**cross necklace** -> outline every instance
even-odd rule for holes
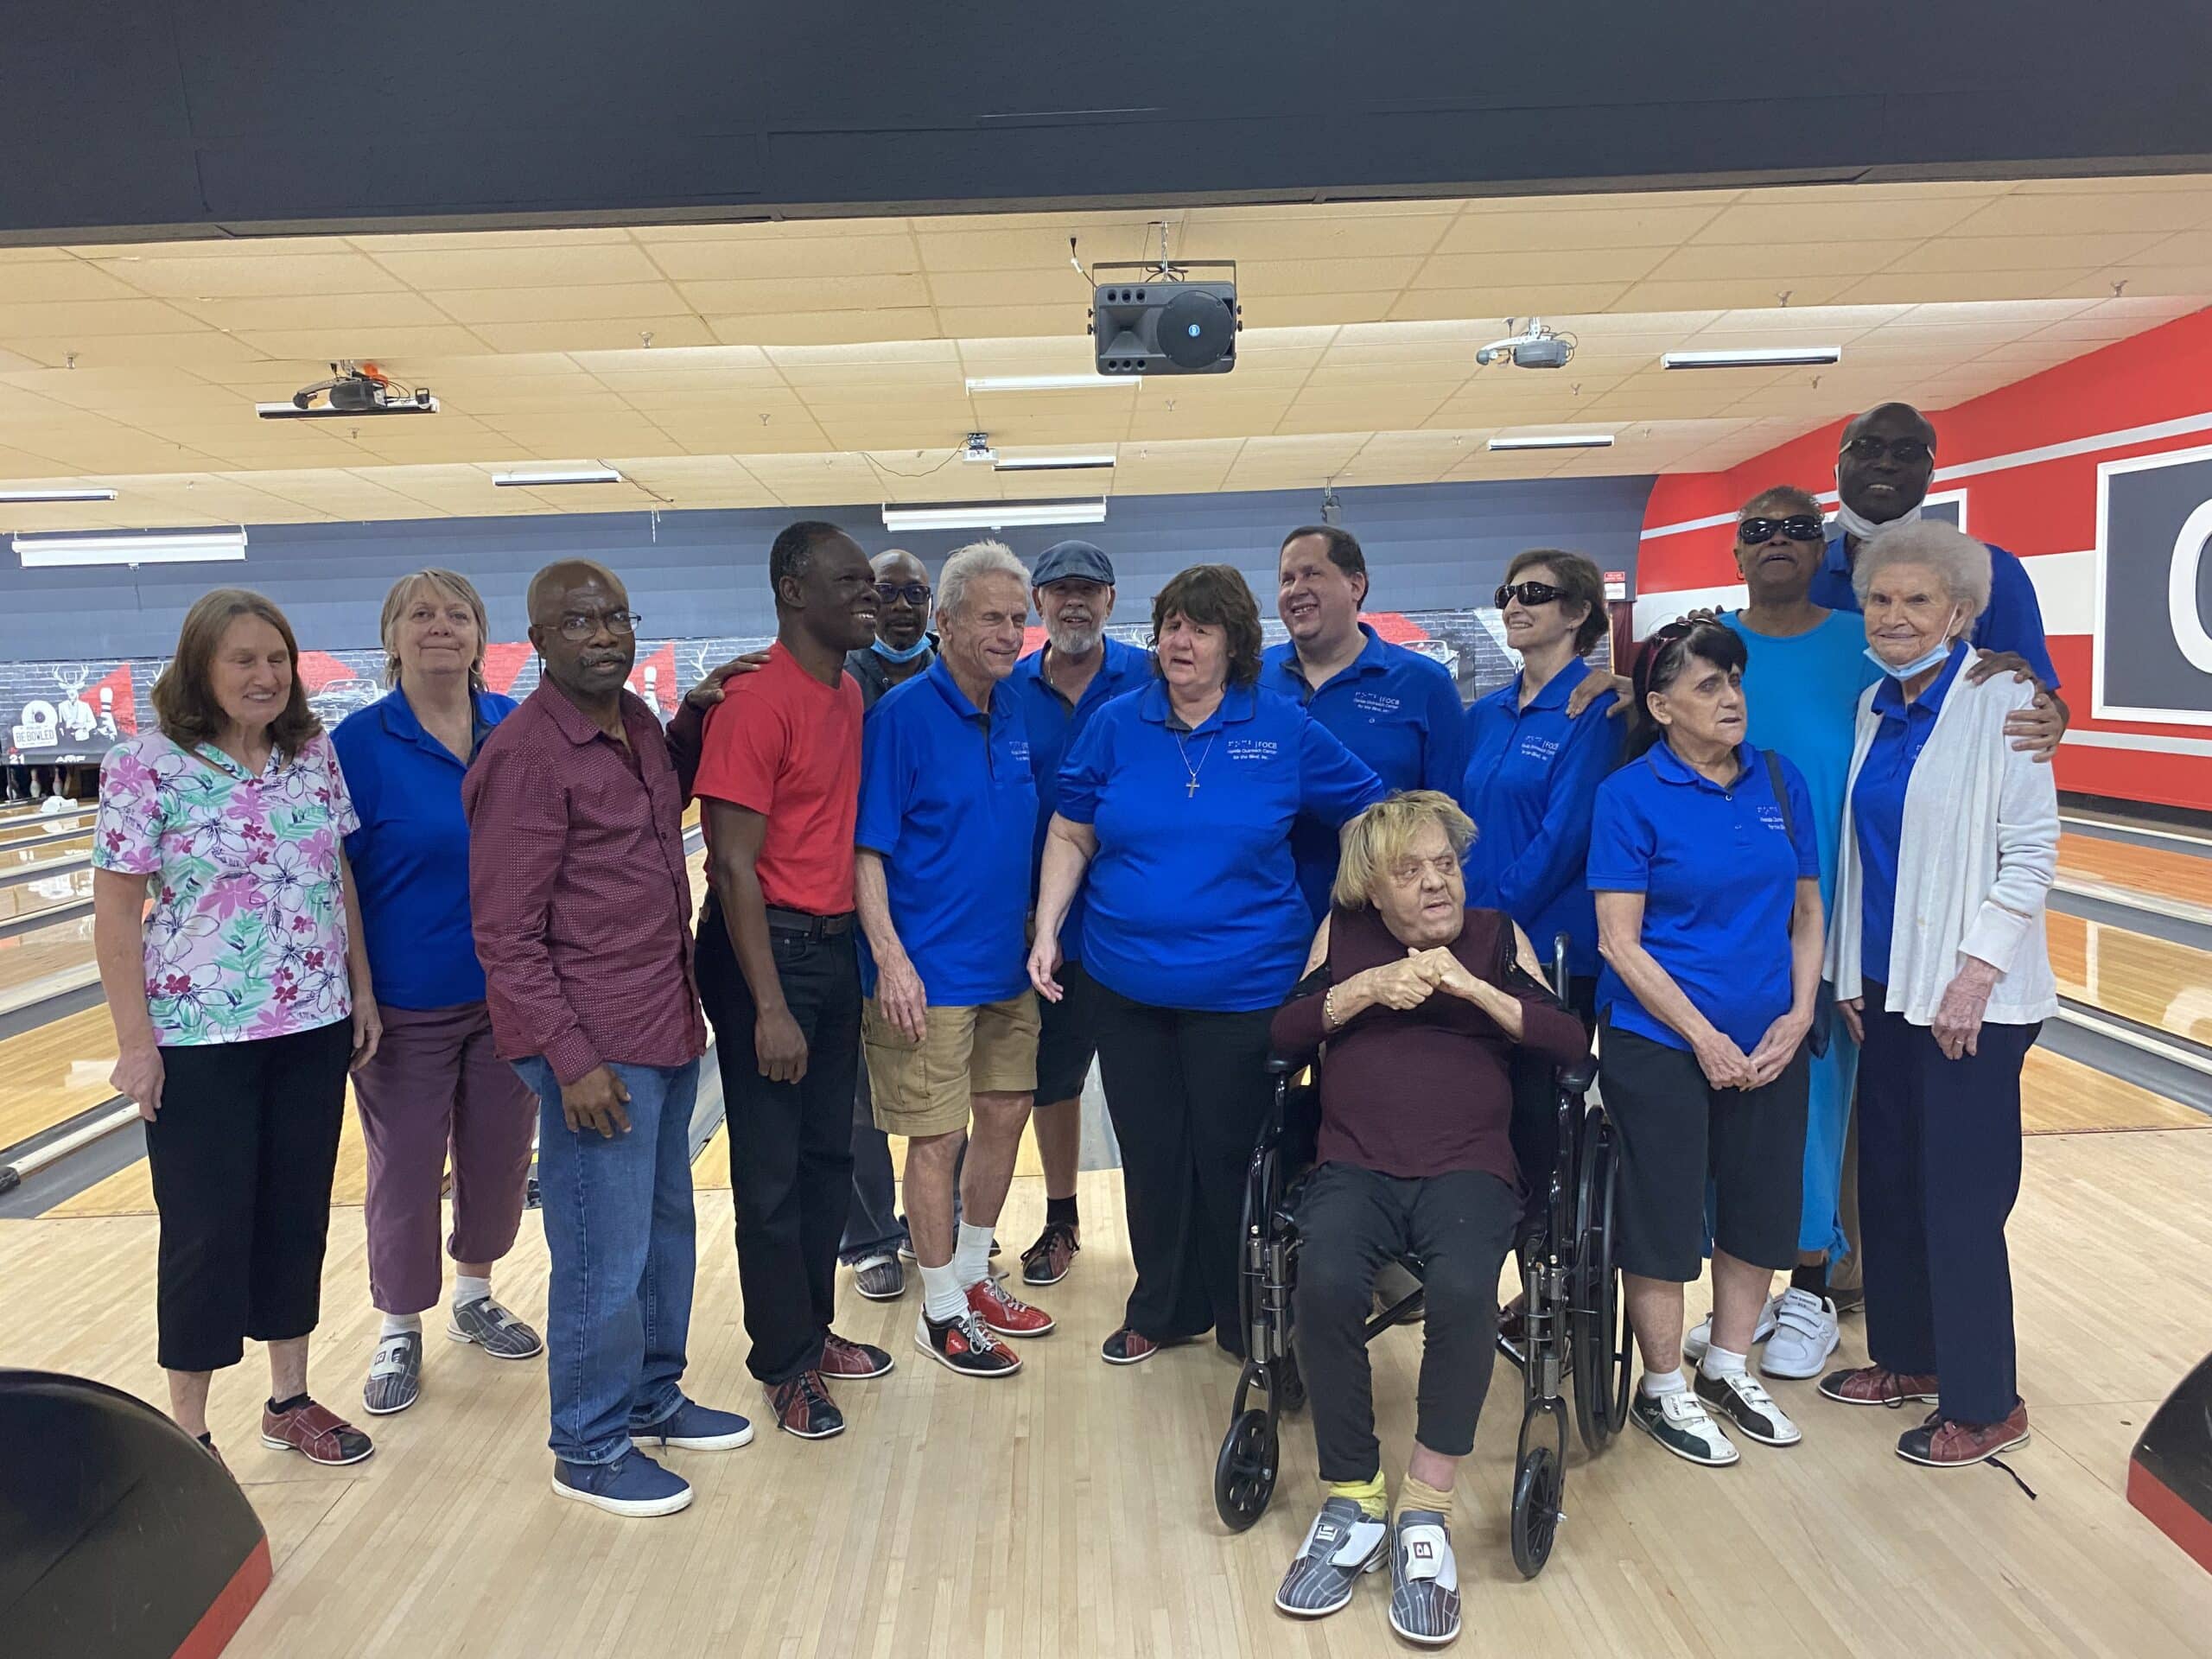
[[[1192,766],[1182,732],[1175,733],[1179,751],[1188,776],[1186,786],[1186,800],[1193,798],[1200,785],[1198,775],[1210,755],[1211,750],[1220,734],[1217,728],[1199,755],[1198,766]]]

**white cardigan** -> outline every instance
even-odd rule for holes
[[[2006,715],[2032,702],[2036,688],[2002,674],[1973,685],[1961,671],[1948,690],[1906,787],[1885,1007],[1918,1026],[1929,1026],[1964,953],[2000,970],[1985,1018],[1996,1025],[2031,1025],[2055,1014],[2058,1000],[2048,957],[2044,912],[2056,866],[2059,827],[2052,768],[2012,747],[2002,729]],[[1849,802],[1879,723],[1871,688],[1860,700],[1824,974],[1840,1000],[1862,995],[1863,870]]]

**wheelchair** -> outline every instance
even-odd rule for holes
[[[1588,1058],[1551,1077],[1558,1146],[1535,1225],[1522,1224],[1516,1249],[1527,1300],[1518,1342],[1501,1332],[1497,1347],[1522,1372],[1523,1404],[1512,1492],[1510,1538],[1515,1563],[1524,1577],[1534,1578],[1548,1562],[1562,1518],[1569,1395],[1579,1436],[1591,1455],[1600,1453],[1625,1425],[1630,1396],[1630,1334],[1615,1254],[1618,1143],[1601,1106],[1587,1099],[1596,1065]],[[1248,1164],[1239,1277],[1240,1309],[1249,1355],[1238,1381],[1230,1426],[1217,1458],[1213,1485],[1217,1514],[1231,1531],[1248,1530],[1267,1510],[1278,1479],[1281,1418],[1306,1402],[1292,1338],[1293,1304],[1299,1252],[1298,1198],[1314,1159],[1319,1118],[1318,1087],[1295,1076],[1303,1068],[1274,1057],[1274,1102]],[[1366,1322],[1365,1342],[1414,1316],[1422,1302],[1418,1288]],[[1565,936],[1554,943],[1554,988],[1563,1001],[1567,983]],[[1402,1259],[1417,1281],[1421,1262]]]

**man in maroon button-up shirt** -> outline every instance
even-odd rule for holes
[[[633,1435],[697,1448],[741,1445],[752,1432],[742,1418],[693,1405],[680,1389],[696,1265],[689,1131],[705,1036],[691,963],[690,887],[680,827],[683,796],[658,719],[624,684],[634,660],[636,621],[620,582],[597,564],[568,561],[541,571],[531,585],[531,638],[543,662],[538,689],[485,740],[464,780],[474,926],[497,1047],[541,1097],[539,1181],[550,1263],[547,1336],[556,1492],[624,1515],[666,1514],[689,1502],[689,1486],[631,1446]]]

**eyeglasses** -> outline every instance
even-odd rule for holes
[[[1841,453],[1857,461],[1866,462],[1878,460],[1885,454],[1901,465],[1917,466],[1931,459],[1934,448],[1927,442],[1916,437],[1902,437],[1888,441],[1872,435],[1863,435],[1843,446]]]
[[[926,583],[899,584],[879,582],[874,585],[880,602],[887,605],[903,600],[916,609],[926,608],[931,600],[931,589]]]
[[[618,610],[598,613],[569,613],[562,617],[558,629],[564,639],[573,643],[582,643],[590,639],[602,626],[617,637],[632,637],[642,617],[633,612]]]
[[[1501,611],[1510,601],[1517,601],[1525,607],[1532,607],[1554,602],[1567,597],[1567,589],[1536,581],[1525,581],[1521,582],[1502,585],[1494,591],[1494,603]]]
[[[1745,545],[1758,545],[1770,540],[1778,533],[1795,542],[1809,543],[1823,540],[1825,534],[1825,522],[1818,515],[1797,514],[1781,518],[1755,518],[1742,520],[1738,526],[1738,540]]]

